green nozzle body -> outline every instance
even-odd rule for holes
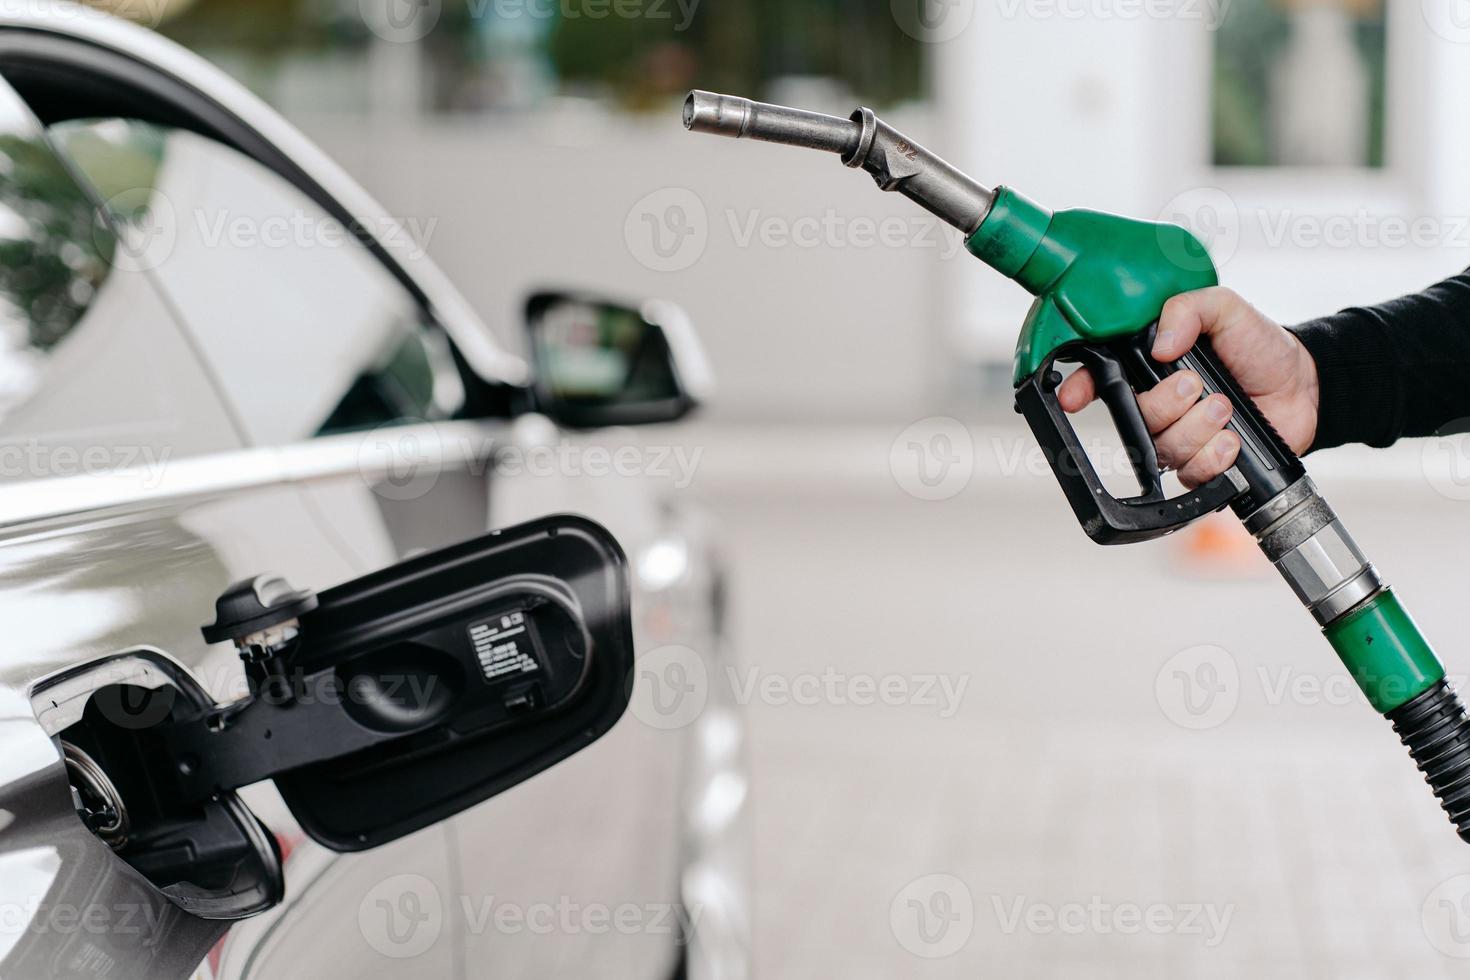
[[[1105,340],[1137,333],[1155,321],[1169,296],[1217,284],[1216,270],[1205,248],[1191,232],[1174,224],[1142,221],[1101,212],[1080,209],[1052,212],[1008,187],[997,188],[993,204],[979,228],[965,241],[969,251],[1037,297],[1023,324],[1016,347],[1013,381],[1017,384],[1034,373],[1052,352],[1072,342]]]

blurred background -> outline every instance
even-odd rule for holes
[[[675,300],[694,317],[720,381],[719,397],[695,424],[648,438],[685,444],[702,454],[686,496],[718,520],[733,568],[732,616],[746,680],[838,677],[817,699],[751,695],[756,960],[762,976],[1234,977],[1451,977],[1470,953],[1470,861],[1382,721],[1373,717],[1291,595],[1226,522],[1165,543],[1106,551],[1087,543],[1009,405],[1009,353],[1028,297],[963,254],[956,234],[821,155],[686,135],[677,121],[682,94],[694,86],[844,114],[865,103],[987,184],[1008,183],[1053,207],[1085,206],[1187,223],[1209,243],[1224,280],[1284,323],[1421,288],[1470,262],[1470,132],[1462,119],[1470,80],[1470,28],[1445,0],[746,0],[193,0],[149,0],[157,28],[228,69],[305,130],[410,227],[509,347],[518,346],[522,300],[534,288],[562,284]],[[1313,457],[1316,479],[1458,670],[1470,667],[1461,569],[1441,545],[1470,531],[1470,471],[1455,445],[1429,442]],[[855,677],[908,693],[859,704]]]

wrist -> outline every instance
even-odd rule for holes
[[[1307,423],[1299,444],[1290,447],[1299,454],[1303,454],[1313,443],[1317,434],[1320,400],[1320,382],[1316,362],[1307,348],[1298,337],[1288,332],[1296,351],[1298,365],[1296,373],[1299,399],[1302,401]]]

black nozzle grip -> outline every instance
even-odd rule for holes
[[[1232,502],[1242,492],[1228,473],[1191,491],[1169,498],[1165,496],[1162,471],[1152,439],[1137,401],[1124,350],[1110,344],[1075,344],[1058,350],[1016,388],[1016,408],[1026,419],[1062,489],[1089,538],[1104,545],[1128,543],[1158,538]],[[1100,399],[1108,410],[1141,491],[1136,497],[1117,498],[1104,486],[1055,393],[1062,377],[1053,368],[1058,360],[1077,361],[1091,372]]]
[[[1224,394],[1234,407],[1228,427],[1240,438],[1241,448],[1234,465],[1246,488],[1231,504],[1241,518],[1249,515],[1305,475],[1301,462],[1219,359],[1208,337],[1200,337],[1190,351],[1172,363],[1156,362],[1151,355],[1156,325],[1136,336],[1112,344],[1135,391],[1146,391],[1165,378],[1181,370],[1191,370],[1201,378],[1204,396],[1216,393]]]

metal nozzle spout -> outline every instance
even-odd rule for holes
[[[861,134],[861,126],[851,120],[809,111],[758,102],[739,97],[696,90],[687,95],[683,110],[683,123],[689,131],[791,144],[845,155],[855,149]]]
[[[974,232],[988,212],[993,198],[991,191],[880,120],[869,109],[859,108],[847,119],[809,111],[758,102],[739,97],[696,90],[687,95],[683,108],[683,126],[691,131],[795,145],[839,154],[846,165],[866,170],[883,190],[896,190],[968,235]]]

